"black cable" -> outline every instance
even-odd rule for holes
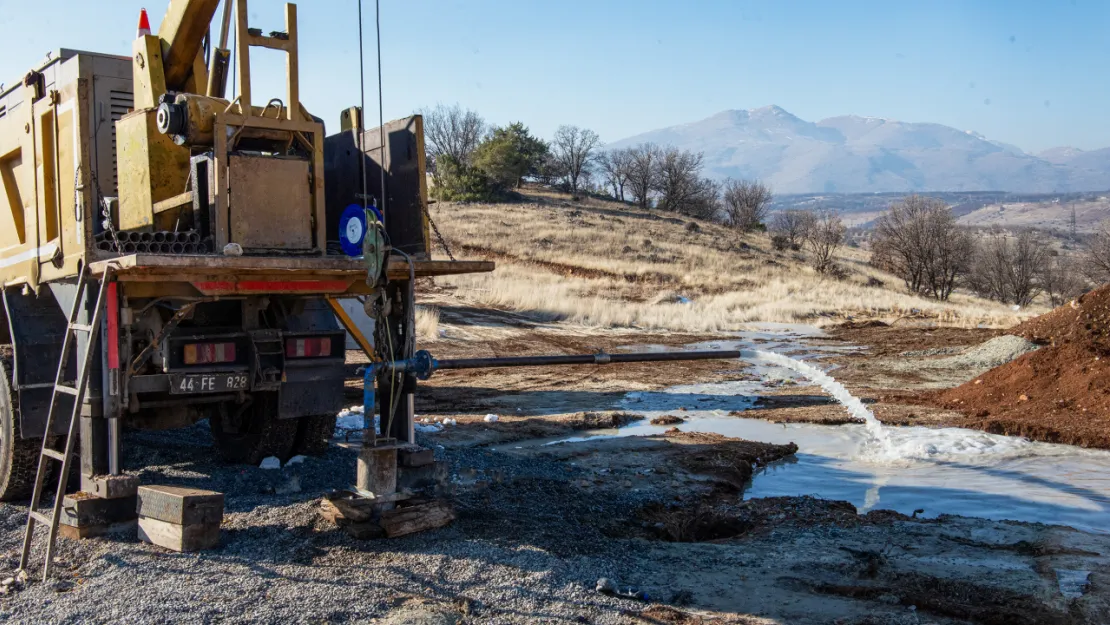
[[[360,81],[360,107],[358,124],[356,126],[357,148],[360,156],[359,165],[362,184],[362,192],[361,203],[365,213],[367,196],[366,156],[363,152],[363,138],[365,106],[364,51],[363,47],[364,41],[363,29],[362,0],[356,0],[358,4],[359,38],[359,59]]]
[[[386,163],[386,148],[384,130],[384,119],[382,89],[381,48],[380,27],[380,0],[375,0],[376,10],[377,59],[379,99],[379,130],[381,157],[380,172],[381,170],[381,205],[380,209],[384,223],[386,219],[386,181],[385,171]]]

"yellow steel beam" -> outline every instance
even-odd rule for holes
[[[364,352],[372,362],[377,362],[380,360],[376,355],[370,342],[361,332],[350,317],[337,299],[333,297],[327,297],[326,300],[341,323],[356,341]]]
[[[158,37],[163,41],[162,52],[166,87],[171,90],[181,90],[194,71],[194,62],[197,58],[204,37],[208,30],[220,0],[171,0],[167,12],[159,26]]]

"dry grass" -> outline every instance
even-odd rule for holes
[[[439,338],[438,331],[440,312],[438,308],[433,306],[417,306],[415,313],[415,324],[417,340],[422,343],[427,342],[434,342]]]
[[[950,302],[938,302],[907,293],[898,279],[868,266],[866,251],[843,247],[836,260],[848,273],[844,280],[822,276],[806,265],[804,253],[772,251],[767,235],[739,235],[717,225],[595,200],[572,203],[555,193],[535,193],[528,204],[442,204],[433,206],[433,216],[457,253],[469,258],[490,258],[499,262],[495,273],[438,278],[438,284],[455,288],[457,296],[478,304],[514,310],[594,326],[706,331],[731,330],[752,321],[797,322],[825,325],[850,319],[924,318],[943,325],[1007,327],[1029,316],[1027,312],[1015,313],[1005,306],[958,293]]]

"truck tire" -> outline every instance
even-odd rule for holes
[[[337,418],[335,414],[304,417],[298,419],[299,425],[296,445],[294,447],[294,454],[313,455],[313,456],[322,455],[328,450],[330,440],[334,434]]]
[[[284,462],[290,458],[297,435],[297,419],[277,419],[277,394],[273,392],[261,392],[252,394],[252,401],[240,406],[225,403],[216,405],[210,412],[209,421],[214,443],[223,461],[233,463],[259,464],[264,458],[275,456]]]
[[[12,391],[12,360],[9,352],[0,353],[0,424],[0,501],[9,501],[27,499],[32,494],[42,440],[37,438],[22,438],[19,431],[18,418],[18,398]],[[0,349],[9,349],[6,345]]]

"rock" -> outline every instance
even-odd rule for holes
[[[493,423],[498,421],[499,419],[498,415],[494,414],[488,414],[484,417],[484,421],[488,423]]]
[[[281,469],[281,463],[280,459],[275,456],[271,456],[263,459],[259,466],[260,469],[270,470]]]
[[[617,593],[617,586],[611,579],[603,577],[598,580],[595,589],[599,593],[611,596]]]
[[[303,463],[305,459],[306,461],[306,456],[302,455],[296,455],[291,458],[286,462],[286,466]]]
[[[650,423],[653,425],[668,425],[682,423],[686,420],[675,415],[662,415],[651,419]]]
[[[229,243],[223,247],[223,254],[226,256],[243,256],[243,248],[237,243]]]

